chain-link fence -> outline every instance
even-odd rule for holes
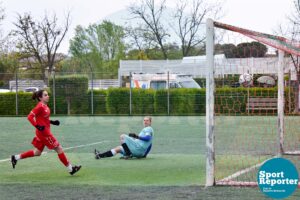
[[[36,103],[31,98],[32,92],[43,89],[47,90],[50,96],[49,105],[53,114],[62,115],[142,115],[146,114],[165,115],[204,115],[205,111],[205,93],[191,77],[180,77],[170,74],[157,74],[151,77],[140,74],[133,74],[121,77],[123,84],[120,88],[120,83],[118,79],[103,79],[103,77],[113,77],[113,75],[100,73],[78,73],[54,72],[46,76],[38,73],[22,73],[0,74],[1,80],[0,107],[0,115],[27,115]],[[194,87],[199,89],[188,89],[187,87]],[[188,81],[195,85],[190,86]],[[186,87],[186,88],[177,89],[181,87]]]
[[[37,73],[0,73],[0,116],[15,115],[23,116],[28,114],[35,105],[37,103],[31,99],[32,93],[37,90],[44,89],[48,91],[50,96],[49,105],[53,114],[62,115],[143,115],[147,114],[152,115],[205,115],[205,79],[194,79],[190,76],[179,74],[164,73],[154,74],[132,73],[127,76],[122,76],[122,85],[118,79],[110,79],[110,77],[117,77],[113,74],[96,73],[54,72],[48,75]],[[239,74],[232,75],[227,75],[225,79],[216,78],[216,103],[215,107],[220,110],[220,114],[225,115],[233,112],[233,106],[239,106],[239,112],[236,112],[237,115],[246,115],[250,112],[246,112],[249,94],[256,94],[260,93],[262,95],[277,94],[277,87],[264,88],[256,85],[252,88],[235,85],[238,80]],[[286,114],[293,113],[298,100],[295,96],[293,86],[286,81],[285,96],[286,94],[285,109]],[[238,104],[232,104],[232,96],[239,96],[240,100]],[[227,102],[226,106],[224,106],[224,102]],[[226,92],[226,98],[223,97]]]

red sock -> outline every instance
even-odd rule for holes
[[[24,159],[30,157],[34,157],[34,151],[33,150],[29,150],[29,151],[21,153],[20,156],[21,159]]]
[[[69,162],[67,158],[64,153],[65,152],[58,154],[58,156],[61,162],[67,167],[69,164]]]

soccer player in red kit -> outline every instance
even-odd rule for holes
[[[43,90],[39,90],[33,94],[32,99],[35,100],[37,99],[39,102],[27,117],[30,122],[36,129],[36,136],[32,139],[32,144],[35,148],[31,150],[24,152],[18,155],[12,155],[11,158],[12,167],[15,168],[18,160],[36,156],[40,156],[45,146],[47,146],[48,149],[56,151],[60,160],[68,169],[71,176],[80,170],[81,166],[72,166],[68,160],[61,146],[57,140],[51,132],[50,128],[50,124],[59,126],[60,122],[57,120],[53,121],[49,119],[50,115],[50,110],[47,105],[49,98],[47,91]]]

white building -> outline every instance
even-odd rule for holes
[[[129,76],[130,73],[168,73],[166,72],[174,73],[178,73],[190,75],[194,77],[204,78],[206,75],[206,56],[194,56],[190,57],[185,57],[181,60],[120,60],[118,76],[120,85],[122,84],[122,76]],[[226,59],[223,53],[219,55],[215,55],[215,76],[222,76],[232,74],[242,74],[247,73],[252,74],[277,74],[278,70],[277,66],[278,64],[278,57],[274,56],[275,57],[249,58],[234,58]],[[292,61],[290,57],[286,57],[285,62],[286,64],[284,68],[285,73],[291,73],[293,78],[295,74],[294,66]]]

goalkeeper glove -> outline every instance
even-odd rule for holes
[[[50,124],[58,126],[60,125],[60,121],[58,120],[53,120],[55,121],[50,120]]]
[[[138,139],[140,137],[134,133],[129,133],[129,137],[132,137]]]
[[[43,131],[45,128],[45,126],[36,125],[36,127],[35,125],[36,129],[40,130],[38,131]]]

